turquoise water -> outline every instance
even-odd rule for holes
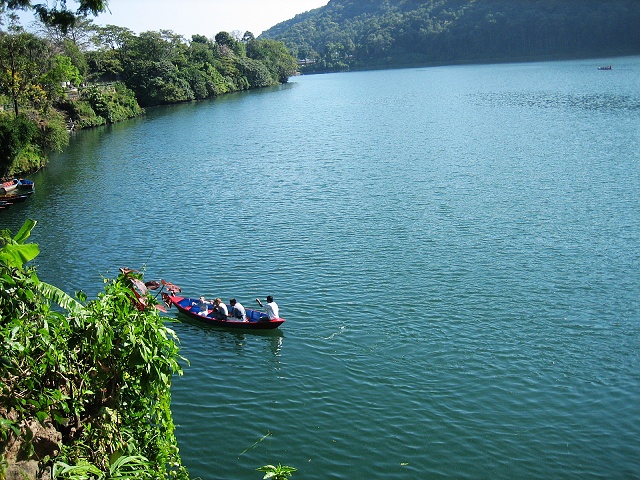
[[[355,478],[627,479],[640,477],[640,253],[640,57],[601,60],[410,69],[297,77],[284,87],[149,111],[145,117],[108,128],[79,133],[70,148],[36,176],[37,192],[28,202],[1,214],[0,223],[15,230],[27,215],[40,221],[33,236],[43,249],[38,261],[40,277],[71,292],[82,288],[93,296],[118,267],[146,268],[146,278],[163,278],[181,286],[185,295],[235,297],[249,307],[256,296],[274,295],[287,322],[278,331],[258,334],[221,331],[185,321],[174,326],[190,364],[173,385],[173,407],[182,456],[193,477],[208,479],[262,478],[254,469],[271,462],[297,467],[296,479]],[[599,64],[613,64],[613,71],[597,71]]]

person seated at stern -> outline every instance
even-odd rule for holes
[[[265,306],[266,314],[266,318],[262,316],[261,320],[273,320],[279,318],[279,308],[276,302],[274,301],[273,296],[269,295],[265,298],[267,302]]]

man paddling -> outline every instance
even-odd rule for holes
[[[259,298],[256,298],[257,303],[266,310],[266,314],[259,319],[263,321],[269,320],[273,320],[279,318],[279,308],[277,304],[273,299],[272,295],[268,295],[266,299],[267,303],[265,308]]]

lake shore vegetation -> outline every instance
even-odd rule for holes
[[[0,180],[37,170],[46,165],[48,153],[62,150],[68,143],[71,130],[115,123],[142,114],[147,107],[213,98],[224,94],[286,83],[289,77],[297,72],[298,64],[282,42],[268,39],[256,39],[250,31],[243,34],[221,32],[211,39],[196,34],[189,41],[169,30],[149,31],[136,35],[131,30],[113,25],[97,26],[89,19],[81,17],[66,23],[49,12],[48,22],[37,23],[37,33],[26,32],[12,13],[6,16],[7,31],[0,32]],[[0,5],[0,13],[10,7],[3,1]]]
[[[40,281],[34,267],[25,265],[39,253],[38,245],[26,242],[36,222],[29,219],[15,236],[3,230],[0,241],[0,478],[61,479],[106,478],[187,479],[189,474],[180,459],[170,407],[171,400],[170,389],[172,376],[182,374],[177,336],[165,324],[159,313],[163,308],[157,301],[162,289],[178,288],[165,282],[144,282],[142,273],[123,268],[115,278],[104,279],[105,287],[95,300],[88,301],[82,292],[72,297],[53,286]]]

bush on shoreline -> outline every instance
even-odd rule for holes
[[[188,479],[188,474],[180,459],[170,407],[170,388],[172,375],[181,373],[177,336],[163,324],[151,289],[160,285],[156,282],[143,283],[142,273],[123,268],[115,279],[105,279],[104,292],[85,304],[86,298],[81,293],[74,299],[58,289],[39,280],[34,267],[23,266],[38,254],[38,245],[25,243],[36,222],[28,220],[14,238],[5,230],[0,237],[0,468],[0,478],[23,474],[30,478],[47,478],[53,472],[60,478],[87,478],[87,472],[97,478],[112,478],[116,470],[129,478]]]

